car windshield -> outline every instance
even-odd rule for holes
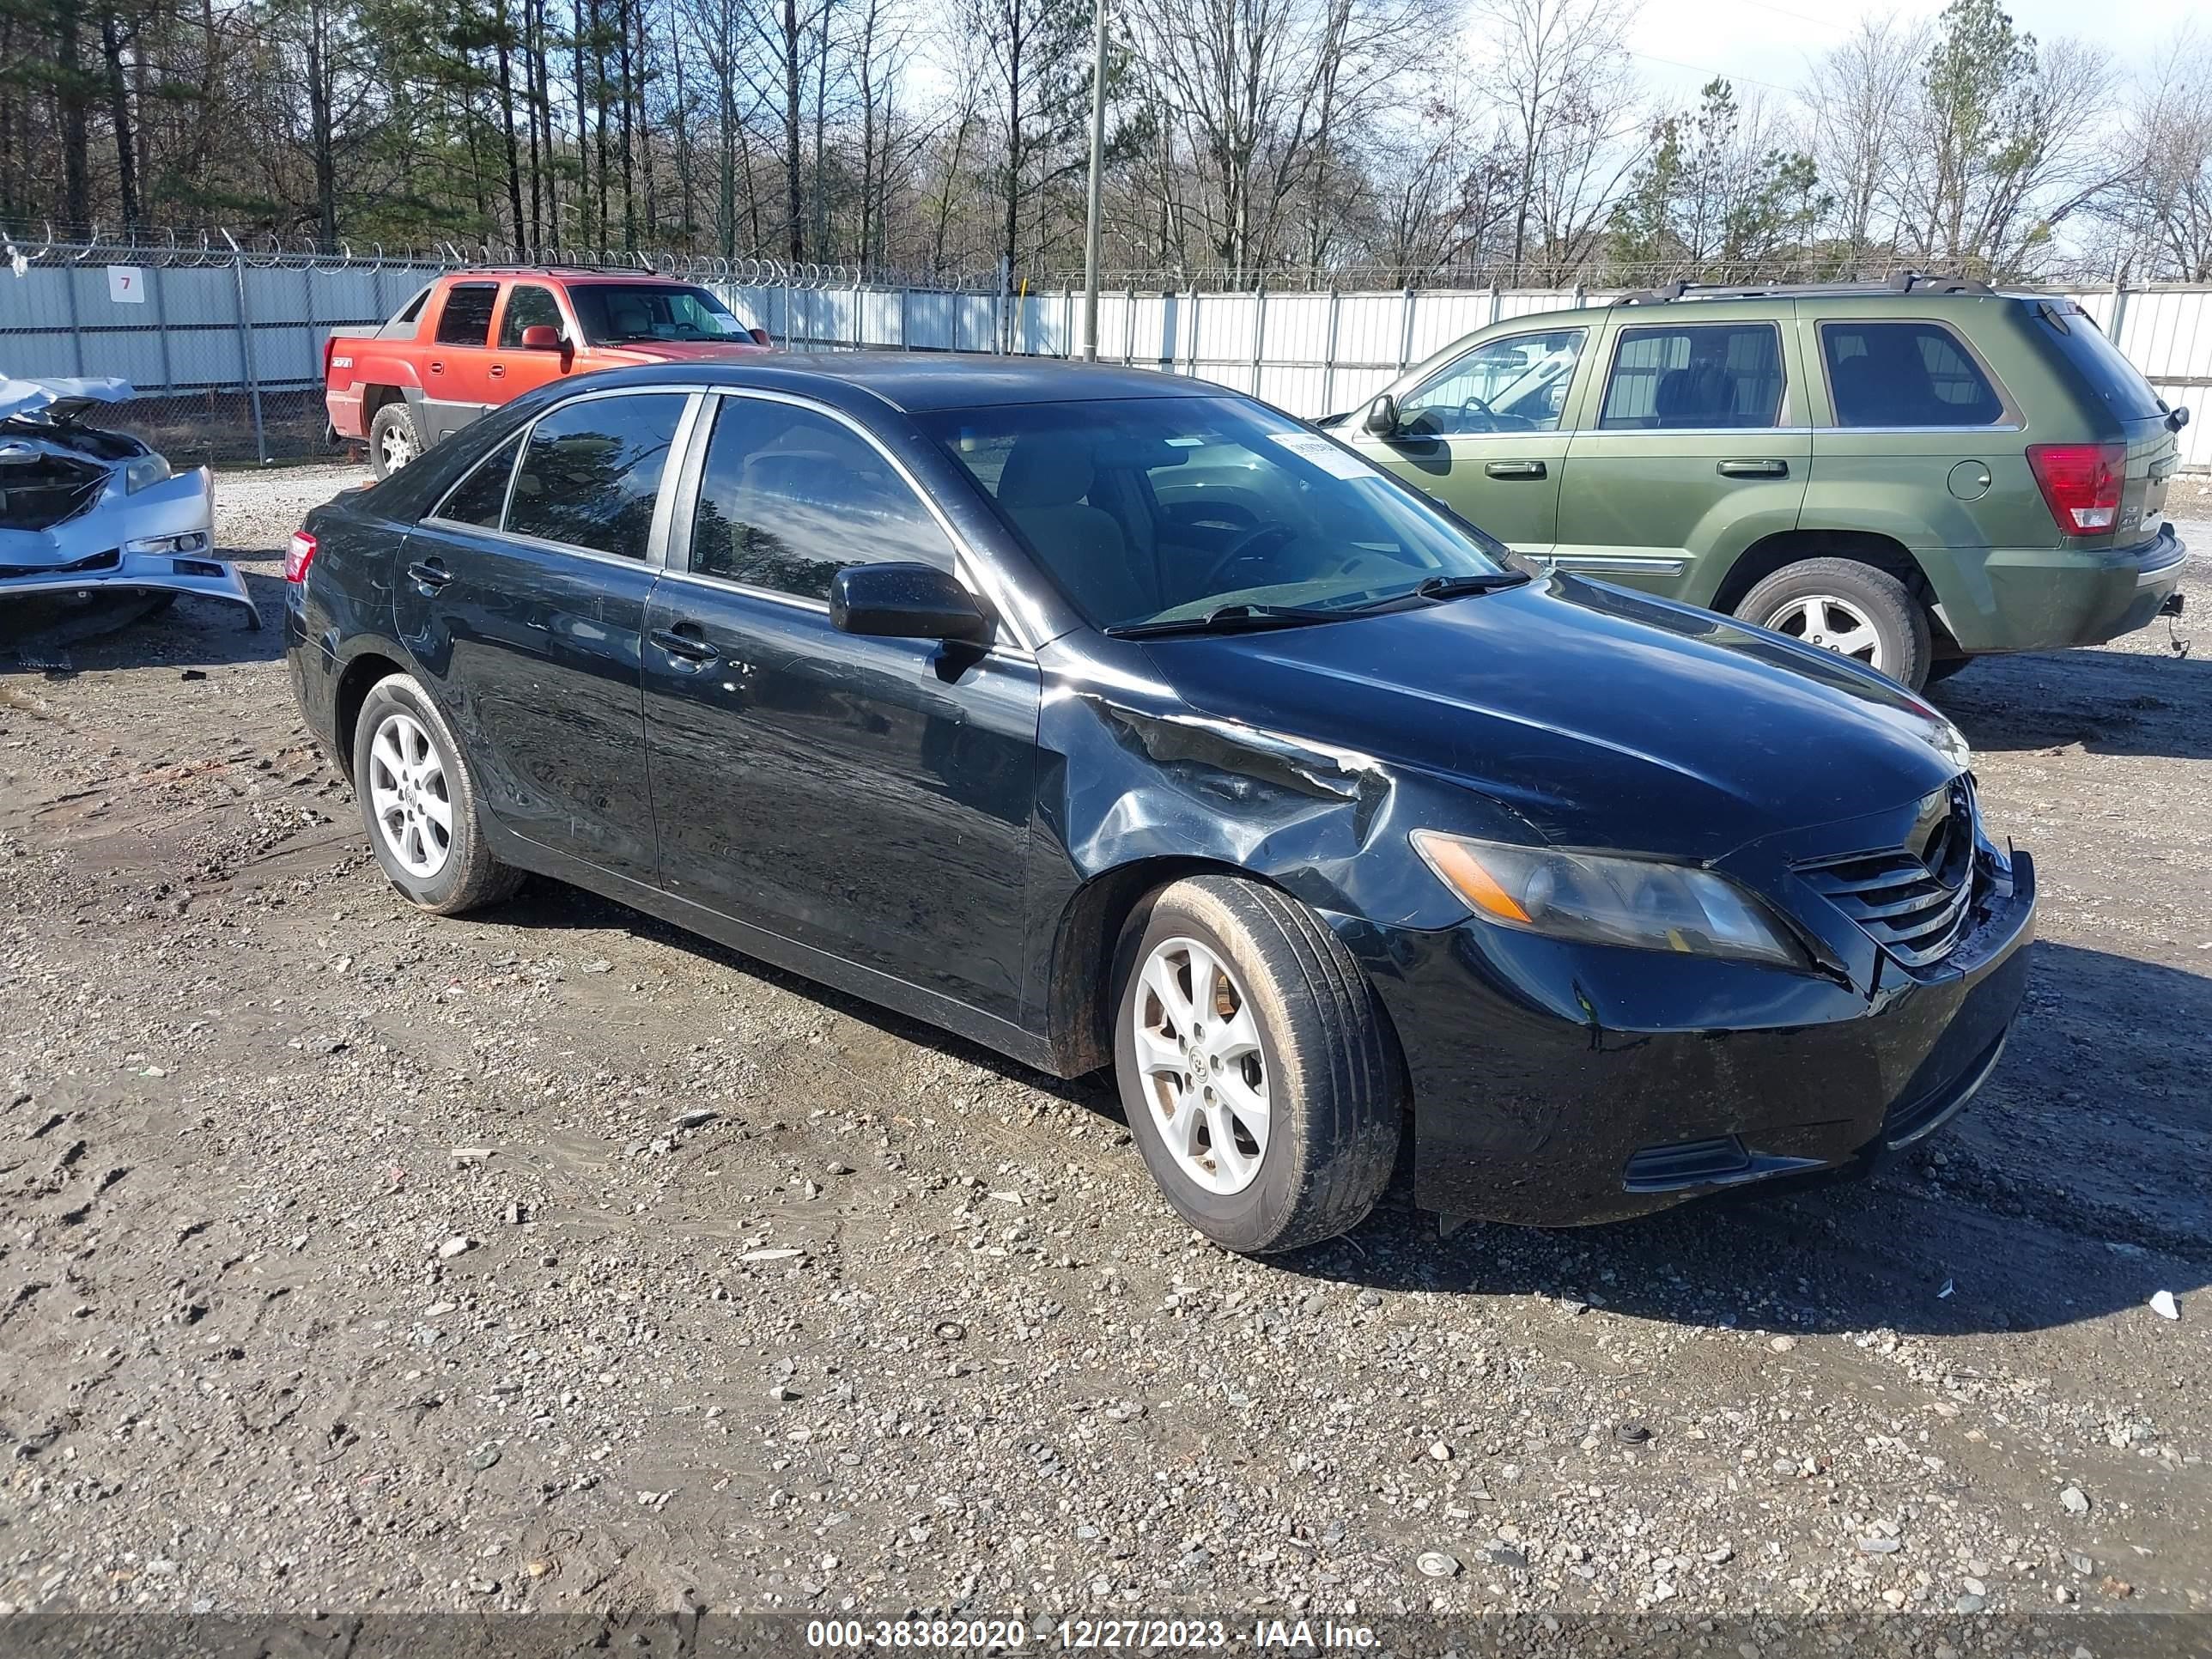
[[[568,291],[586,341],[594,345],[606,345],[648,341],[717,341],[747,338],[747,331],[722,302],[709,291],[690,284],[620,283],[571,284]]]
[[[1288,608],[1346,616],[1398,599],[1416,603],[1424,582],[1498,574],[1506,550],[1441,513],[1338,442],[1258,404],[1229,397],[1137,398],[951,410],[922,416],[924,426],[994,504],[1001,516],[1089,623],[1105,629],[1201,618],[1228,607]]]

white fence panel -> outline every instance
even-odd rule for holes
[[[404,261],[243,261],[198,254],[165,266],[149,252],[138,299],[118,301],[103,264],[52,258],[14,277],[0,270],[0,374],[39,376],[119,374],[150,395],[283,393],[313,397],[327,334],[384,321],[437,272],[434,266]],[[1107,292],[1099,296],[1100,356],[1104,360],[1195,376],[1256,394],[1296,415],[1310,416],[1357,407],[1413,364],[1488,324],[1614,299],[1613,290],[1519,289],[1335,292],[1300,289],[1277,293]],[[811,283],[800,278],[713,284],[741,318],[793,349],[881,349],[1072,356],[1082,338],[1081,294],[1058,289],[1017,294]],[[2180,434],[2185,466],[2212,469],[2212,288],[2075,291],[2072,294],[2170,404],[2197,406],[2203,416]]]

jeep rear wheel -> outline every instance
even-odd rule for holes
[[[1929,620],[1924,609],[1899,580],[1884,570],[1849,559],[1823,557],[1795,562],[1759,582],[1738,604],[1735,614],[1740,618],[1861,662],[1916,690],[1925,684],[1932,655]]]

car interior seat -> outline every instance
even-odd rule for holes
[[[1009,451],[999,479],[995,497],[1043,564],[1085,613],[1105,624],[1149,616],[1160,606],[1133,560],[1122,526],[1114,515],[1087,501],[1097,476],[1092,448],[1060,435],[1039,434],[1018,439]]]
[[[1668,371],[1660,380],[1654,393],[1655,423],[1662,427],[1688,428],[1737,424],[1739,420],[1732,406],[1734,386],[1726,369],[1719,364],[1705,361]]]

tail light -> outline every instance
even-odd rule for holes
[[[2124,444],[2045,444],[2027,447],[2027,461],[2061,532],[2069,537],[2102,534],[2115,528],[2124,480],[2126,450]]]
[[[303,530],[293,533],[289,543],[283,568],[284,580],[295,585],[302,581],[317,551],[317,538],[312,534]]]

